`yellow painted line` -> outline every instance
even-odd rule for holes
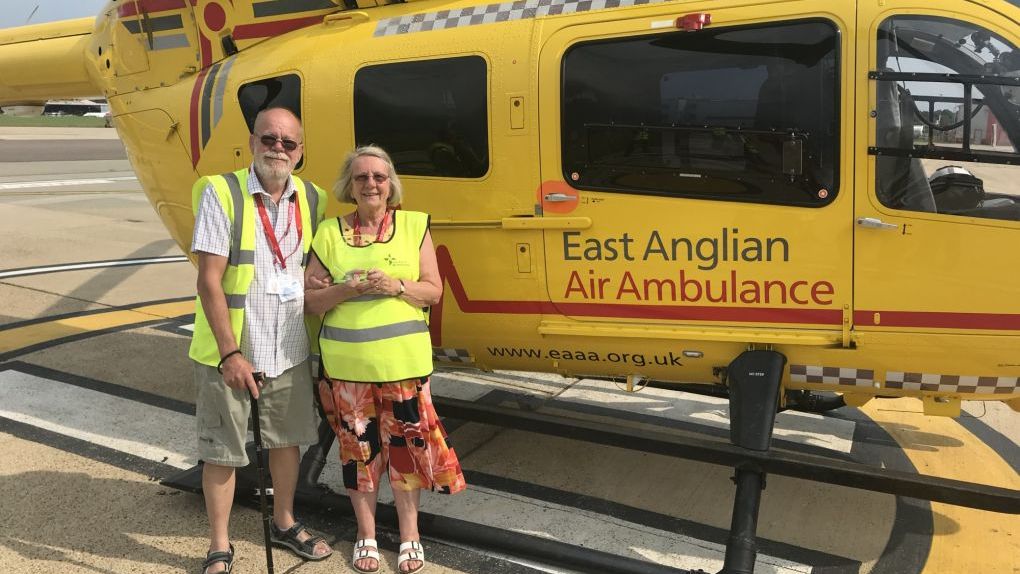
[[[904,399],[873,401],[860,409],[882,426],[900,445],[919,473],[1015,489],[1020,488],[1020,478],[998,453],[951,418],[923,415],[921,403],[915,399]],[[979,572],[983,574],[1015,574],[1020,571],[1020,516],[990,512],[933,502],[931,506],[934,525],[931,550],[921,574],[956,574],[964,572]]]
[[[194,312],[194,301],[180,301],[182,302],[163,303],[126,310],[122,309],[67,318],[0,331],[0,354],[67,337],[89,332],[127,326],[159,319],[170,319]]]

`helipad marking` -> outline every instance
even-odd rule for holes
[[[34,181],[8,182],[0,183],[0,191],[7,190],[28,189],[39,188],[73,186],[100,185],[106,185],[118,182],[129,181],[137,181],[137,177],[133,176],[81,179]]]
[[[878,423],[894,438],[917,469],[925,474],[1015,489],[1020,488],[1020,477],[1002,457],[974,435],[951,419],[937,416],[925,416],[920,411],[920,403],[913,399],[903,398],[869,403],[860,410]],[[929,556],[922,573],[931,574],[963,572],[1014,573],[1020,565],[1020,539],[1015,534],[1020,531],[1020,516],[996,513],[932,502],[931,507],[934,520],[934,529]]]
[[[194,301],[190,301],[164,303],[130,309],[118,309],[109,312],[62,318],[51,322],[28,325],[0,331],[0,355],[13,351],[56,340],[93,331],[98,331],[161,319],[170,319],[194,312]]]
[[[183,262],[188,261],[187,256],[162,256],[160,257],[128,259],[79,263],[34,267],[10,270],[0,272],[0,279],[4,279],[41,274],[101,268],[108,268],[112,267]]]
[[[196,462],[193,454],[194,420],[193,416],[49,379],[12,370],[0,371],[0,416],[171,466],[182,469],[191,468]]]

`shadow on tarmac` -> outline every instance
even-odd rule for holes
[[[204,541],[206,534],[203,522],[195,518],[204,514],[201,498],[191,496],[156,485],[132,480],[94,477],[80,472],[34,471],[0,477],[0,492],[22,494],[5,500],[3,520],[6,534],[0,535],[0,544],[33,563],[50,562],[73,565],[96,572],[109,572],[114,564],[110,561],[123,561],[131,564],[130,572],[165,572],[169,568],[197,571],[201,558],[191,556],[196,539]],[[82,559],[82,555],[95,557],[107,568],[99,568]],[[72,520],[58,518],[69,515],[80,517]],[[89,515],[93,517],[84,523],[80,518]],[[145,540],[160,541],[158,547]],[[242,535],[239,528],[233,535]]]
[[[86,308],[89,303],[96,303],[116,287],[126,281],[132,276],[145,268],[145,266],[134,266],[130,267],[112,267],[101,270],[89,279],[69,293],[65,294],[64,297],[76,301],[83,301],[82,311]],[[176,245],[171,238],[152,242],[137,249],[121,259],[130,259],[163,256],[167,250]],[[40,316],[46,316],[54,312],[54,306],[42,312]]]
[[[904,450],[914,450],[928,452],[940,452],[947,448],[960,448],[965,446],[963,442],[956,438],[921,430],[919,427],[910,424],[895,422],[884,422],[882,426],[892,435],[901,433],[909,438],[906,444],[899,445]]]

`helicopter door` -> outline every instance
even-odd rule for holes
[[[680,31],[671,26],[676,14],[662,16],[671,28],[666,31],[644,19],[561,28],[542,49],[540,69],[542,175],[541,210],[549,222],[545,240],[549,298],[562,317],[544,321],[542,333],[628,337],[686,337],[734,341],[756,339],[763,333],[814,333],[828,346],[839,341],[843,316],[851,301],[851,199],[848,168],[840,160],[840,33],[837,18],[795,17],[781,21],[749,23],[736,11],[712,11],[713,26],[697,31]],[[807,2],[802,9],[826,14],[827,3]]]
[[[961,382],[959,377],[1003,375],[1020,375],[1014,351],[1002,335],[1020,332],[1020,301],[1016,271],[1020,264],[1020,196],[1016,182],[1020,176],[1020,120],[1015,103],[1020,100],[1020,56],[1016,26],[977,4],[968,4],[968,14],[898,10],[895,1],[881,6],[860,4],[864,22],[859,28],[859,78],[866,82],[868,97],[857,110],[858,138],[858,158],[868,166],[855,201],[855,329],[862,344],[886,352],[887,388],[951,392],[1008,393],[1016,389],[978,388]]]
[[[463,52],[447,53],[458,47],[451,40],[437,45],[429,33],[409,34],[409,40],[366,54],[374,60],[356,68],[353,79],[354,140],[360,144],[372,142],[389,151],[405,188],[403,208],[429,212],[439,271],[445,279],[444,298],[430,309],[430,329],[437,360],[458,365],[469,357],[475,366],[485,366],[490,357],[477,349],[483,332],[487,344],[516,345],[534,336],[539,316],[517,301],[531,302],[542,299],[541,271],[532,267],[531,254],[541,251],[542,231],[536,227],[504,227],[504,221],[533,223],[537,173],[532,130],[515,122],[511,111],[527,104],[527,75],[503,73],[508,66],[499,54],[479,53],[474,35],[458,34]],[[502,36],[507,41],[528,42],[531,30],[524,25]],[[499,329],[491,329],[494,313],[508,316]],[[418,55],[408,60],[409,51]]]

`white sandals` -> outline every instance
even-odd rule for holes
[[[364,574],[371,574],[379,572],[381,562],[376,539],[358,539],[353,547],[352,566],[355,571]],[[372,569],[362,569],[357,566],[357,561],[363,559],[374,559],[376,562],[376,567]]]
[[[415,540],[401,543],[399,549],[397,561],[397,572],[401,574],[414,574],[422,571],[425,566],[425,557],[423,548],[420,541]],[[401,569],[401,565],[408,561],[419,561],[422,563],[419,567],[405,571]]]
[[[377,540],[366,538],[355,541],[351,563],[354,570],[362,574],[373,574],[379,572],[381,563]],[[415,574],[421,572],[425,566],[425,557],[423,548],[419,540],[400,543],[397,561],[397,572],[401,574]],[[374,559],[377,566],[373,569],[363,569],[358,567],[357,562],[364,559]],[[421,561],[421,566],[405,571],[400,568],[406,561]]]

